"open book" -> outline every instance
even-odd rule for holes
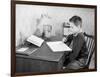
[[[38,49],[36,48],[29,49],[28,47],[21,47],[23,48],[16,49],[16,53],[19,54],[25,55],[29,55],[33,53]]]
[[[34,35],[31,35],[31,36],[27,38],[27,41],[39,47],[41,46],[44,41],[44,40]]]
[[[38,48],[34,48],[26,47],[22,47],[18,49],[16,49],[16,53],[18,54],[29,55],[35,52]],[[31,35],[31,36],[27,38],[27,40],[28,42],[33,44],[39,47],[41,46],[44,41],[44,40],[34,35]]]
[[[66,44],[61,41],[57,41],[53,42],[47,42],[47,45],[50,47],[53,52],[62,52],[67,51],[71,51],[73,50],[66,45]]]

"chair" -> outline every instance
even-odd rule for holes
[[[86,40],[86,46],[88,51],[88,55],[86,60],[85,63],[84,67],[79,68],[81,67],[76,68],[76,70],[81,69],[89,69],[89,65],[90,65],[91,58],[95,49],[95,43],[94,36],[90,35],[89,35],[84,32],[85,42]],[[71,71],[73,69],[69,69],[70,66],[68,66],[64,69],[67,71]],[[67,67],[68,67],[68,68],[67,69]]]
[[[88,68],[90,64],[91,58],[95,49],[95,43],[94,36],[90,35],[89,35],[84,32],[84,33],[86,44],[88,51],[88,57],[85,64],[85,68]]]

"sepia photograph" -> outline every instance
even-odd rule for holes
[[[14,47],[12,53],[12,64],[13,62],[12,70],[15,71],[16,75],[37,74],[35,75],[42,74],[48,74],[61,73],[80,72],[96,71],[97,67],[96,62],[96,36],[96,10],[96,6],[88,5],[67,4],[54,3],[38,2],[36,2],[15,1],[12,5],[12,23],[12,33],[12,39],[14,40],[13,47]]]

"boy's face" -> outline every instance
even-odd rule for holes
[[[79,32],[79,28],[72,22],[70,22],[71,29],[73,33],[73,34],[77,34]]]
[[[70,26],[69,31],[70,34],[77,34],[79,31],[79,27],[77,27],[73,22],[69,22],[65,25],[68,26]]]

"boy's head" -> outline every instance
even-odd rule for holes
[[[73,34],[76,36],[78,33],[82,32],[82,28],[81,30],[82,26],[82,21],[81,17],[77,16],[74,16],[69,19],[70,26],[70,30],[72,33]]]
[[[74,16],[70,18],[69,21],[75,25],[77,27],[82,27],[82,21],[81,17],[77,16]]]

